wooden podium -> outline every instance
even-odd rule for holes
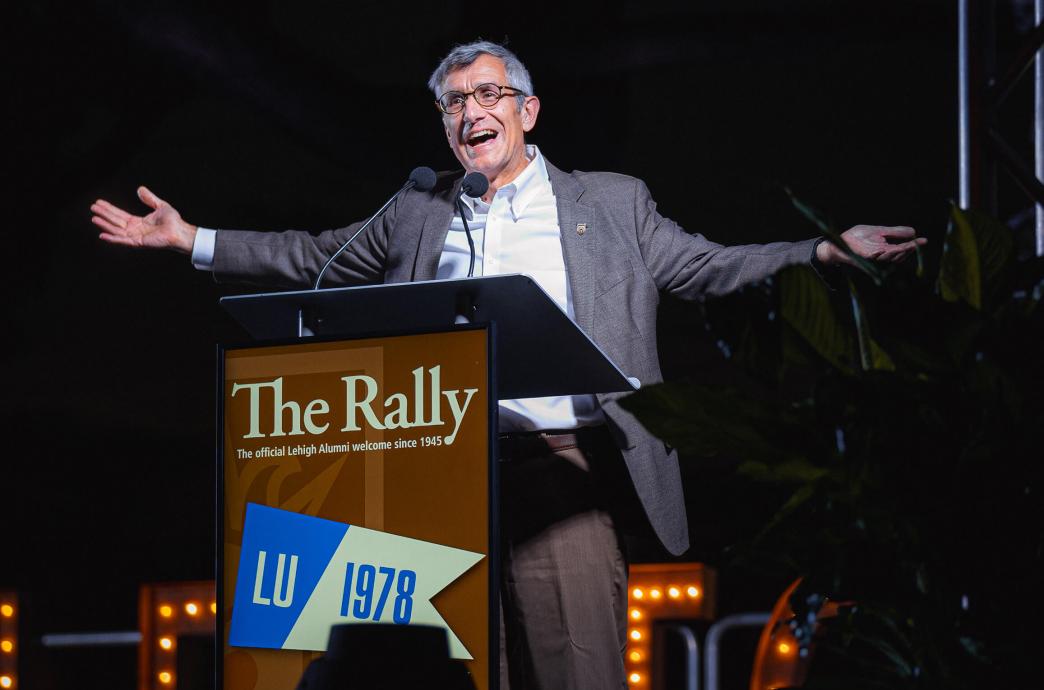
[[[229,297],[221,303],[257,341],[218,349],[218,475],[217,480],[218,684],[230,690],[293,688],[310,661],[324,651],[331,624],[356,622],[437,625],[446,629],[452,656],[465,660],[478,689],[498,688],[499,570],[498,535],[497,400],[632,390],[629,380],[530,277],[506,276]]]

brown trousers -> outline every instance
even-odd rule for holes
[[[501,690],[616,690],[627,688],[623,659],[626,642],[627,563],[612,512],[614,501],[631,489],[620,454],[604,431],[582,434],[577,446],[552,449],[541,447],[537,436],[507,452],[501,464],[502,528]]]

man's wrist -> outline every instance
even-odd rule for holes
[[[191,255],[192,254],[198,229],[195,225],[185,223],[184,227],[180,233],[180,239],[175,248],[182,253]]]
[[[837,263],[836,254],[836,248],[830,242],[825,239],[821,239],[816,243],[815,250],[815,258],[822,266],[827,267],[833,266]]]

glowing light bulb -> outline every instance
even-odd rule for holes
[[[642,676],[638,673],[632,673],[629,677],[629,681],[636,684],[641,682]]]
[[[0,651],[7,653],[13,652],[14,645],[12,641],[8,639],[3,639],[5,640],[0,641]]]
[[[792,650],[791,645],[785,642],[781,642],[777,647],[777,650],[780,655],[786,656],[790,654]]]
[[[658,588],[652,588],[649,593],[652,599],[660,599],[662,596],[662,591]]]
[[[673,599],[677,599],[681,596],[681,592],[679,588],[674,586],[668,587],[668,596]]]
[[[642,617],[642,612],[636,608],[632,608],[630,612],[630,616],[632,620],[640,620]]]
[[[700,595],[700,589],[695,586],[689,586],[686,591],[688,596],[692,598],[698,598]]]
[[[635,587],[632,591],[632,595],[634,599],[641,600],[644,596],[644,592],[640,587]]]
[[[210,610],[212,614],[216,614],[217,612],[217,606],[216,602],[211,602],[210,605]]]
[[[169,637],[161,637],[158,642],[160,647],[165,650],[169,650],[173,648],[173,640]]]
[[[0,605],[0,613],[3,617],[8,618],[12,617],[14,613],[14,607],[10,604],[5,603],[5,604]]]
[[[641,653],[637,651],[632,651],[629,655],[630,660],[633,662],[640,662],[643,658]]]
[[[170,684],[173,678],[172,674],[168,671],[161,671],[158,675],[159,681],[163,684]]]
[[[6,675],[2,675],[4,676],[0,676],[0,687],[7,689],[13,687],[13,677]]]
[[[633,640],[637,641],[642,639],[642,635],[640,631],[635,629],[630,632],[630,636]]]
[[[199,605],[194,602],[190,602],[185,605],[185,611],[191,616],[195,616],[199,614],[200,610]]]
[[[166,618],[170,618],[173,614],[173,608],[169,605],[164,604],[159,607],[158,611],[161,617]]]

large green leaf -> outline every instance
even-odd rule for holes
[[[762,462],[748,461],[741,464],[738,468],[739,473],[756,480],[770,482],[801,483],[808,483],[813,482],[829,474],[829,470],[817,465],[803,457],[793,457],[777,464],[769,464]]]
[[[783,320],[792,328],[822,357],[836,368],[845,372],[852,372],[856,356],[856,347],[851,328],[842,322],[835,309],[831,292],[810,266],[791,266],[777,273],[780,289],[780,309]]]
[[[951,222],[948,228],[938,280],[938,290],[941,297],[948,301],[962,300],[976,309],[982,309],[982,280],[976,239],[966,215],[954,205],[951,211]]]
[[[810,266],[790,266],[776,275],[780,288],[780,308],[783,319],[795,331],[824,359],[840,371],[851,374],[857,369],[868,370],[894,370],[895,366],[890,357],[871,336],[866,313],[854,284],[847,280],[852,317],[851,323],[842,319],[834,301],[834,294]],[[787,360],[795,359],[788,350]]]
[[[947,301],[962,300],[979,311],[1009,286],[1012,276],[1014,261],[1014,245],[1011,231],[1000,222],[984,214],[971,210],[963,210],[955,205],[951,207],[951,219],[944,247],[937,285],[940,296]]]
[[[933,285],[899,274],[894,274],[878,289],[864,280],[856,286],[868,319],[872,326],[872,342],[880,344],[897,371],[910,376],[952,377],[966,365],[979,334],[986,323],[982,313],[970,307],[963,301],[951,302],[941,299]],[[888,365],[875,368],[891,369]]]
[[[895,371],[895,365],[889,356],[871,336],[870,328],[863,305],[854,284],[849,280],[848,286],[854,321],[856,326],[856,337],[859,347],[860,361],[863,371],[878,370]]]

